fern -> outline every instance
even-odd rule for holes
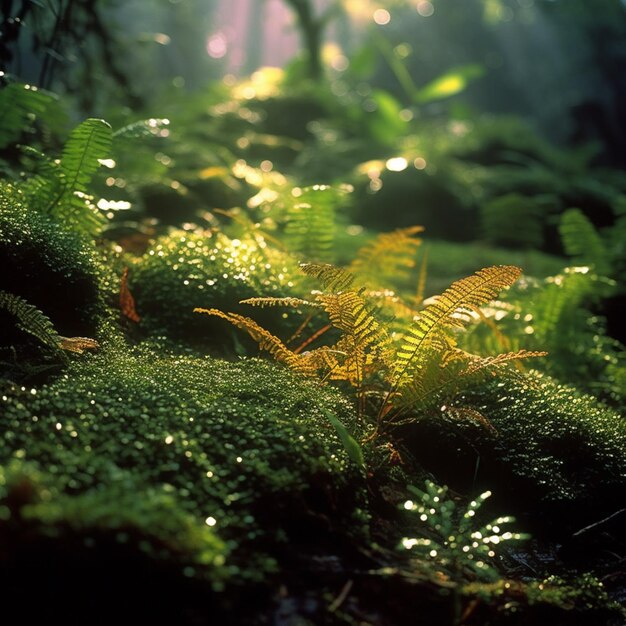
[[[112,136],[117,141],[127,139],[133,140],[140,139],[144,139],[152,137],[163,137],[163,130],[170,124],[168,119],[151,118],[146,120],[141,120],[127,125],[114,132]]]
[[[59,162],[51,159],[42,153],[30,147],[23,147],[21,152],[33,162],[33,172],[29,177],[17,184],[22,196],[23,203],[36,211],[45,212],[49,205],[50,199],[60,197],[63,192],[63,186],[62,175]]]
[[[522,270],[513,266],[493,266],[478,271],[472,276],[457,281],[432,303],[421,312],[410,330],[403,339],[397,354],[397,363],[393,377],[393,389],[400,389],[409,381],[416,377],[433,352],[443,354],[455,346],[455,342],[450,332],[453,328],[461,328],[468,322],[474,310],[494,299],[503,289],[511,286],[520,276]]]
[[[46,208],[51,214],[69,227],[90,234],[97,232],[103,222],[103,217],[89,201],[88,188],[94,173],[98,170],[101,161],[110,155],[112,132],[111,128],[105,121],[91,118],[85,121],[73,130],[64,147],[60,163],[62,190]]]
[[[256,297],[243,300],[240,301],[240,304],[246,304],[263,308],[264,307],[282,306],[292,308],[323,308],[320,303],[293,297]]]
[[[355,258],[348,268],[351,272],[370,285],[386,285],[393,281],[408,278],[409,271],[415,267],[415,254],[421,244],[421,240],[415,236],[424,230],[422,226],[405,227],[388,233],[382,233],[358,251]]]
[[[520,350],[489,357],[480,357],[457,348],[453,331],[463,328],[479,309],[516,281],[522,270],[512,266],[489,267],[455,283],[416,316],[412,308],[401,303],[395,305],[409,311],[413,320],[409,329],[395,346],[392,340],[389,323],[384,322],[371,301],[372,292],[354,288],[355,277],[350,271],[327,264],[302,264],[303,271],[321,282],[325,292],[313,292],[314,301],[295,298],[252,298],[241,302],[257,306],[278,306],[323,308],[332,326],[341,334],[335,344],[300,353],[313,339],[305,341],[301,348],[292,351],[278,338],[247,317],[214,309],[196,309],[196,311],[220,317],[245,331],[278,361],[303,374],[347,383],[356,389],[358,416],[366,415],[366,400],[370,397],[384,395],[378,414],[375,435],[388,425],[402,423],[401,419],[408,409],[425,411],[433,408],[435,403],[454,396],[464,381],[494,374],[505,365],[528,358],[544,356],[545,352]],[[447,415],[487,424],[487,419],[472,409],[455,408],[447,406]],[[317,340],[327,329],[327,325],[312,336]]]
[[[18,140],[23,132],[31,126],[33,118],[42,115],[54,100],[52,95],[43,91],[39,91],[36,87],[19,83],[12,83],[0,89],[0,148],[4,148]]]
[[[17,327],[38,339],[41,343],[54,351],[66,363],[67,359],[63,351],[68,351],[76,353],[82,353],[86,350],[99,348],[98,341],[85,337],[65,337],[58,334],[52,322],[42,311],[19,296],[0,290],[0,309],[4,309],[18,320]]]
[[[214,309],[195,308],[193,312],[219,317],[228,321],[236,327],[246,331],[251,337],[255,341],[259,344],[259,348],[266,351],[278,361],[283,363],[295,371],[311,376],[315,374],[317,369],[317,363],[307,355],[299,355],[287,348],[279,338],[260,326],[253,320],[245,316],[234,313],[229,313]]]
[[[596,272],[602,275],[608,275],[610,271],[610,263],[608,251],[602,239],[591,222],[580,209],[573,208],[566,211],[562,214],[559,229],[566,255],[573,257],[576,264],[593,266]]]
[[[335,220],[335,212],[345,193],[342,189],[325,185],[315,185],[302,189],[298,189],[295,201],[287,207],[285,234],[285,244],[288,249],[302,258],[318,261],[332,260],[332,251],[336,227]]]
[[[18,322],[17,326],[22,330],[35,337],[43,344],[57,351],[59,348],[60,337],[49,318],[43,312],[20,297],[4,291],[0,291],[0,308],[5,310],[10,314],[17,318]]]
[[[350,272],[329,264],[304,263],[299,266],[303,272],[321,282],[324,288],[331,293],[337,293],[348,290],[352,287],[355,279],[354,275]]]

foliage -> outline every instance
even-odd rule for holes
[[[624,346],[607,334],[604,320],[589,311],[591,306],[614,288],[612,281],[598,276],[585,267],[565,268],[562,273],[542,280],[527,279],[509,293],[504,299],[486,311],[489,318],[498,320],[502,340],[509,349],[514,349],[523,343],[531,349],[546,349],[552,357],[538,364],[538,368],[613,403],[622,401],[626,390],[622,381],[626,366]],[[487,338],[476,326],[466,339],[465,347],[471,350],[480,347],[493,351],[501,349],[502,341],[493,341],[493,337]]]
[[[573,258],[575,263],[579,265],[590,265],[600,276],[608,276],[610,272],[610,266],[606,247],[590,220],[578,209],[569,209],[562,214],[559,228],[565,252],[568,256]]]
[[[35,86],[13,82],[0,88],[0,148],[5,148],[19,139],[21,134],[30,126],[31,121],[44,113],[55,98],[52,94],[40,90]]]
[[[45,314],[22,298],[4,291],[0,291],[0,308],[5,310],[18,319],[18,327],[36,338],[43,344],[57,352],[59,346],[60,338],[50,320]]]
[[[316,375],[322,380],[344,381],[356,389],[358,413],[362,417],[370,413],[366,403],[379,402],[378,414],[375,420],[377,432],[390,424],[398,423],[407,411],[414,416],[421,411],[429,411],[446,397],[454,397],[467,378],[479,377],[495,371],[508,362],[546,354],[522,350],[499,355],[494,358],[482,358],[457,349],[453,331],[464,328],[478,307],[487,303],[519,277],[520,269],[506,266],[486,268],[469,277],[456,282],[421,311],[416,312],[407,306],[402,307],[411,311],[403,334],[395,339],[363,290],[353,287],[355,276],[346,270],[325,264],[303,264],[302,271],[320,281],[325,291],[317,294],[313,300],[305,303],[314,309],[321,307],[327,315],[331,326],[341,334],[335,345],[302,350],[329,327],[324,328],[294,351],[288,348],[280,339],[248,317],[215,309],[195,309],[201,313],[223,318],[245,331],[277,360],[305,375]],[[257,306],[280,305],[301,307],[304,301],[286,298],[253,298],[244,302]],[[466,415],[477,417],[468,411]]]
[[[422,226],[413,226],[386,233],[381,233],[365,245],[359,250],[349,266],[349,270],[358,277],[360,282],[371,287],[378,286],[397,285],[407,280],[411,269],[415,267],[415,254],[422,242],[416,235],[424,230]]]
[[[485,500],[491,496],[491,492],[485,492],[472,501],[463,512],[458,509],[456,503],[448,494],[448,488],[439,486],[431,481],[425,481],[425,491],[409,485],[409,491],[417,498],[417,502],[408,499],[404,504],[404,509],[419,515],[420,524],[428,538],[402,538],[401,546],[432,562],[456,583],[465,580],[495,581],[501,577],[493,561],[496,556],[496,546],[504,542],[527,539],[528,535],[508,531],[502,526],[516,521],[510,516],[500,517],[486,524],[479,524],[475,517]]]
[[[543,207],[536,200],[522,196],[516,193],[512,193],[489,200],[481,209],[481,217],[483,232],[486,240],[493,244],[507,246],[540,249],[543,243],[544,213]]]

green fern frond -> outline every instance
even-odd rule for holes
[[[286,217],[287,221],[285,229],[285,244],[288,249],[302,258],[320,261],[331,260],[336,227],[335,218],[336,209],[343,201],[346,191],[342,188],[325,185],[316,185],[298,190],[296,200],[287,207]]]
[[[295,297],[256,297],[245,299],[240,301],[240,304],[246,304],[263,308],[264,307],[282,306],[292,308],[322,308],[322,304],[315,302]]]
[[[572,208],[562,214],[559,229],[565,251],[567,255],[572,257],[578,265],[592,265],[598,274],[607,275],[610,271],[610,264],[608,251],[602,239],[591,222],[580,209]]]
[[[590,272],[588,267],[571,267],[565,269],[563,273],[546,279],[543,288],[534,295],[532,304],[534,339],[540,345],[552,346],[552,352],[561,345],[568,351],[571,347],[571,342],[576,340],[577,325],[573,322],[579,314],[582,306],[614,288],[614,282],[609,279],[600,277]]]
[[[151,119],[141,120],[127,125],[114,132],[112,136],[116,141],[126,139],[134,140],[139,139],[144,139],[152,137],[162,137],[162,131],[170,124],[168,119],[152,118]]]
[[[53,96],[47,92],[41,91],[36,87],[19,83],[12,83],[0,89],[0,148],[4,148],[18,140],[23,132],[30,128],[34,118],[42,115],[54,100]]]
[[[52,349],[61,357],[64,362],[68,360],[62,351],[68,351],[76,353],[82,353],[87,350],[100,348],[98,342],[90,338],[84,337],[65,337],[58,334],[52,322],[42,311],[19,296],[0,290],[0,309],[3,309],[18,319],[17,327],[36,338],[44,345]]]
[[[474,310],[494,299],[502,290],[511,286],[521,276],[521,270],[513,266],[493,266],[479,270],[473,275],[457,281],[420,313],[408,333],[403,339],[397,354],[397,363],[393,377],[393,386],[396,388],[405,384],[421,369],[430,352],[443,354],[454,347],[454,340],[449,331],[455,328],[462,328],[471,318]]]
[[[379,285],[385,285],[408,276],[408,271],[415,266],[415,253],[423,241],[415,236],[424,230],[422,226],[413,226],[380,234],[373,240],[360,249],[348,269],[368,284]]]
[[[34,167],[33,173],[23,180],[19,182],[17,186],[21,193],[24,204],[37,211],[43,212],[48,208],[51,198],[59,198],[63,192],[63,186],[62,173],[59,162],[51,159],[42,153],[30,147],[22,147],[22,153],[29,158]]]
[[[338,293],[351,289],[355,279],[354,275],[348,271],[330,264],[308,263],[303,263],[299,266],[305,274],[314,278],[320,281],[326,291],[333,293]]]
[[[48,210],[53,216],[74,229],[90,234],[96,233],[103,222],[103,217],[89,201],[88,188],[94,173],[100,168],[101,161],[110,156],[112,133],[111,126],[102,120],[91,118],[84,121],[72,131],[64,147],[60,163],[62,182],[62,191],[49,205]]]
[[[5,310],[18,319],[17,326],[22,330],[37,338],[41,343],[55,350],[59,350],[59,344],[60,338],[51,321],[42,311],[22,298],[13,294],[4,291],[0,291],[0,308]]]

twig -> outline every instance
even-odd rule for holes
[[[329,607],[329,612],[335,612],[341,605],[346,599],[352,588],[353,584],[353,580],[348,580],[337,597]]]

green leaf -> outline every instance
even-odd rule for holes
[[[417,102],[422,103],[427,103],[436,100],[447,98],[457,94],[465,90],[470,81],[481,77],[484,73],[484,69],[479,64],[472,64],[452,69],[437,78],[418,90],[416,97]]]
[[[93,175],[100,166],[100,160],[108,158],[110,152],[112,132],[109,124],[100,119],[91,118],[84,121],[72,131],[68,140],[65,145],[61,160],[61,167],[65,175],[66,187],[66,193],[72,194],[78,191],[85,193]]]
[[[30,128],[34,119],[44,113],[50,104],[54,101],[54,97],[50,94],[39,90],[35,87],[19,83],[12,83],[0,89],[0,148],[3,148],[18,140],[22,133]]]
[[[102,216],[91,203],[88,193],[90,184],[94,174],[99,168],[102,160],[107,159],[110,155],[112,139],[112,131],[110,125],[103,120],[91,118],[84,121],[72,131],[64,147],[60,164],[62,184],[62,191],[52,202],[49,207],[50,213],[66,225],[86,234],[95,234],[103,222]]]
[[[328,411],[323,410],[324,413],[336,431],[346,450],[350,459],[359,467],[365,469],[365,462],[361,447],[348,431],[341,421],[334,415]]]
[[[574,258],[577,264],[592,265],[599,274],[607,276],[610,272],[610,260],[606,246],[592,223],[580,209],[572,208],[562,213],[559,230],[566,254]]]

